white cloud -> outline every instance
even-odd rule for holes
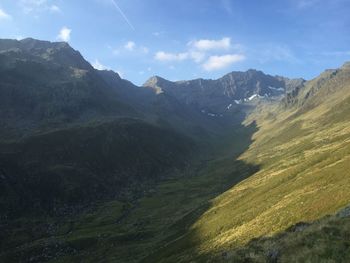
[[[0,20],[8,20],[12,18],[9,14],[7,14],[4,10],[0,9]]]
[[[181,53],[169,53],[162,51],[160,51],[155,54],[155,59],[159,61],[181,61],[185,60],[189,58],[189,54],[187,52]]]
[[[148,54],[149,52],[149,48],[145,46],[142,46],[138,45],[133,41],[129,41],[127,42],[121,46],[118,47],[114,49],[110,46],[107,48],[111,49],[114,55],[122,55],[126,51],[130,52],[134,52],[137,55],[141,55]],[[130,55],[129,52],[128,55]]]
[[[178,62],[187,60],[191,60],[196,63],[200,64],[206,61],[205,63],[201,65],[204,69],[209,71],[223,68],[231,64],[245,59],[242,45],[237,44],[233,45],[231,43],[231,39],[227,37],[217,40],[204,39],[193,41],[187,43],[187,49],[185,52],[175,53],[169,52],[159,51],[155,54],[154,58],[159,61],[166,62]],[[221,55],[223,51],[228,49],[232,51],[234,49],[236,54]]]
[[[50,11],[56,13],[60,13],[61,11],[61,9],[56,5],[51,5],[49,9]]]
[[[52,4],[53,1],[51,0],[20,0],[19,3],[19,5],[24,13],[28,14],[34,12],[46,12],[48,11],[54,13],[60,13],[61,11],[61,9],[56,4]]]
[[[210,71],[219,70],[229,66],[233,64],[244,60],[245,58],[245,56],[240,54],[227,54],[229,55],[215,56],[210,56],[208,60],[202,65],[203,67],[206,71]]]
[[[197,63],[198,63],[202,62],[205,58],[206,54],[202,52],[197,51],[194,51],[190,52],[190,57]]]
[[[95,60],[92,64],[93,67],[98,70],[108,70],[109,68],[101,63],[100,63],[98,59],[95,59]]]
[[[133,51],[135,48],[136,44],[132,41],[128,41],[124,46],[125,49],[129,51]]]
[[[66,27],[63,27],[60,31],[58,37],[57,35],[57,39],[62,40],[60,41],[68,42],[70,39],[70,37],[72,30]]]
[[[188,45],[196,49],[204,51],[215,50],[225,49],[229,49],[231,46],[231,39],[227,37],[226,37],[219,40],[215,40],[203,39],[189,42]]]
[[[28,13],[29,13],[35,10],[43,8],[47,4],[47,0],[20,0],[20,2],[19,3],[22,8],[23,12]]]
[[[114,71],[122,78],[124,78],[124,73],[122,71],[118,70]]]
[[[166,62],[178,62],[186,60],[191,59],[195,62],[198,63],[202,62],[205,58],[206,54],[198,51],[193,51],[178,53],[173,53],[161,51],[158,51],[155,55],[155,57],[154,58],[159,61]]]
[[[94,59],[96,60],[92,63],[91,64],[95,69],[100,70],[112,70],[111,68],[103,64],[97,59]],[[124,75],[124,73],[119,70],[115,70],[114,72],[116,72],[122,79]]]

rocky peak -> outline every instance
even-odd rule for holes
[[[93,70],[92,66],[86,61],[80,53],[72,48],[68,43],[64,42],[53,42],[38,40],[30,38],[27,38],[19,41],[17,40],[7,40],[9,39],[0,40],[0,53],[4,55],[8,55],[14,61],[17,59],[35,61],[42,64],[51,63],[62,66],[68,68],[73,68],[81,70]]]

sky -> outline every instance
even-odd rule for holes
[[[346,61],[350,61],[350,0],[176,0],[0,0],[0,38],[22,39],[28,37],[51,41],[66,41],[75,49],[79,50],[84,57],[97,69],[110,69],[116,71],[123,77],[139,85],[143,84],[149,77],[156,75],[172,80],[179,80],[199,78],[217,78],[232,71],[243,71],[253,68],[272,75],[280,75],[292,78],[301,77],[308,79],[315,77],[326,69],[339,67]]]

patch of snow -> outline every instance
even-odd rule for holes
[[[275,87],[269,86],[268,88],[272,90],[280,91],[283,92],[284,90],[284,88],[280,87],[281,88],[277,88]]]
[[[254,94],[247,99],[249,101],[250,101],[259,96],[258,94]]]
[[[244,102],[251,101],[256,98],[259,99],[261,99],[269,97],[268,94],[266,94],[263,96],[262,96],[258,94],[253,94],[253,95],[247,98],[246,98],[243,100]],[[237,102],[241,102],[239,101],[235,102],[237,103],[238,104]]]

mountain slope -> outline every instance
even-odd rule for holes
[[[119,119],[118,121],[97,123],[37,135],[15,143],[0,144],[0,164],[1,170],[0,193],[0,210],[4,216],[8,211],[11,216],[21,213],[44,211],[48,212],[57,211],[63,207],[85,204],[107,198],[121,198],[130,191],[135,191],[148,181],[150,183],[165,177],[174,168],[183,169],[188,165],[194,145],[190,139],[168,130],[158,128],[138,120],[128,119]]]
[[[74,50],[67,43],[54,43],[29,39],[19,41],[13,40],[0,40],[0,122],[1,128],[0,137],[6,138],[17,137],[29,134],[36,130],[48,130],[53,128],[66,126],[71,123],[83,122],[92,119],[122,116],[137,116],[136,110],[120,101],[117,92],[105,83],[88,62],[84,60],[80,53]]]
[[[255,238],[280,232],[299,222],[312,221],[333,213],[346,206],[350,203],[350,195],[348,189],[350,182],[348,172],[350,168],[350,121],[348,117],[350,94],[350,69],[345,65],[330,77],[328,71],[319,77],[305,84],[298,94],[297,101],[303,98],[303,103],[286,108],[283,104],[276,103],[260,105],[250,117],[246,120],[246,124],[256,120],[259,130],[253,136],[254,141],[250,148],[238,159],[248,164],[260,166],[260,170],[252,176],[224,193],[213,199],[207,211],[190,227],[185,235],[149,257],[148,262],[152,257],[165,262],[187,262],[192,260],[205,261],[217,261],[234,262],[235,250]],[[315,83],[321,83],[316,90],[305,97],[309,90],[314,90]],[[252,255],[251,261],[255,262]]]

